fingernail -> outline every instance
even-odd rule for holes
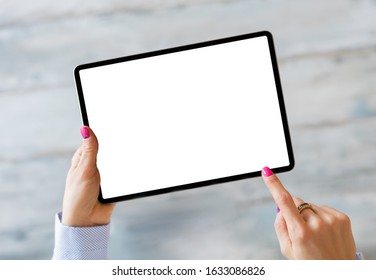
[[[277,213],[281,212],[280,211],[280,209],[277,205]]]
[[[90,137],[90,133],[89,129],[85,126],[84,126],[80,128],[80,131],[83,138],[86,139]]]
[[[273,176],[273,173],[269,167],[264,167],[262,170],[263,174],[267,177],[271,176],[272,174]]]

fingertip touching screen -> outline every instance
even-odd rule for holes
[[[100,201],[112,202],[227,182],[261,175],[261,168],[267,165],[275,172],[292,170],[294,164],[293,155],[272,37],[269,32],[264,31],[174,48],[81,65],[75,68],[75,76],[84,125],[90,125],[100,142],[97,163],[101,176],[101,188]]]

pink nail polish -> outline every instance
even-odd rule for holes
[[[89,129],[85,126],[84,126],[80,128],[80,131],[83,138],[86,139],[90,137],[90,133]]]
[[[263,174],[267,177],[271,176],[272,174],[273,176],[273,173],[269,167],[264,167],[262,170]]]

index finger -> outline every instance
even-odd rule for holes
[[[278,178],[267,166],[262,169],[262,176],[266,185],[271,193],[274,200],[278,207],[279,207],[284,218],[289,232],[293,233],[297,227],[301,226],[304,222],[303,218],[298,212],[292,197],[288,191],[284,187]]]

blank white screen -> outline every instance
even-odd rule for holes
[[[288,156],[267,38],[264,36],[255,38],[157,56],[87,69],[79,70],[89,123],[99,139],[98,167],[101,174],[101,185],[103,198],[109,198],[258,171],[265,165],[274,168],[290,165]]]

